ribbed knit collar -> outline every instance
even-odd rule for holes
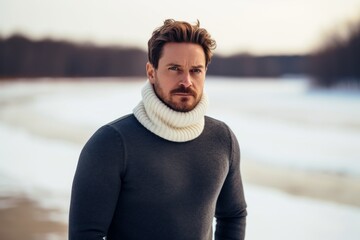
[[[133,112],[138,121],[147,129],[157,135],[167,140],[177,142],[184,142],[192,140],[198,137],[202,132],[204,128],[204,119],[208,104],[207,97],[204,92],[202,98],[194,109],[188,112],[181,112],[175,111],[163,103],[156,95],[152,85],[148,80],[142,90],[142,101],[134,108]]]

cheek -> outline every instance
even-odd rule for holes
[[[161,90],[163,94],[168,94],[175,86],[174,87],[171,83],[171,81],[162,79],[163,80],[157,79],[156,83],[157,87]]]
[[[194,83],[192,84],[194,84],[196,89],[200,91],[202,91],[202,90],[204,87],[205,82],[204,79],[199,79],[198,81],[194,81]]]

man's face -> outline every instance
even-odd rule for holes
[[[189,43],[166,43],[163,48],[162,56],[159,58],[158,69],[154,69],[153,65],[148,62],[146,67],[148,77],[153,86],[158,97],[169,107],[176,111],[184,112],[191,111],[198,104],[202,97],[206,72],[205,54],[201,46],[197,44]]]

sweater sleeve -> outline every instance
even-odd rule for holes
[[[247,214],[242,181],[240,171],[240,152],[239,145],[235,136],[229,128],[231,141],[230,162],[229,171],[217,201],[215,216],[216,218],[215,240],[241,240],[245,238],[246,218]]]
[[[121,186],[121,175],[123,170],[124,156],[123,146],[120,134],[110,126],[107,125],[99,129],[89,140],[85,145],[80,155],[73,182],[71,197],[69,220],[69,240],[102,240],[106,235],[114,213],[116,206]]]

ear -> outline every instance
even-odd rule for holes
[[[147,62],[146,66],[146,70],[147,76],[150,82],[151,83],[153,84],[155,80],[155,69],[151,63],[149,62]]]

